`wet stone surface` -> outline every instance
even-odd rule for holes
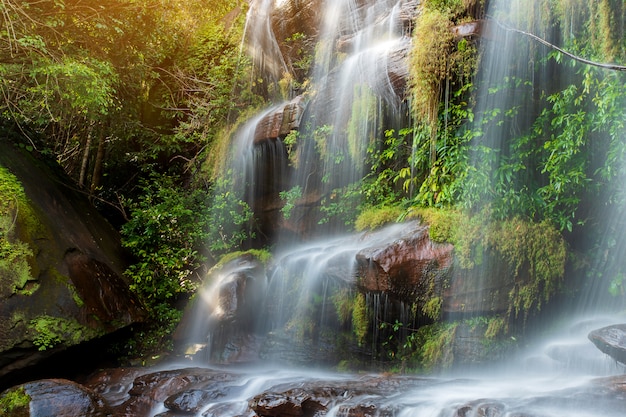
[[[617,324],[615,325],[607,326],[593,331],[589,333],[589,338],[598,349],[620,362],[626,364],[626,324]]]
[[[86,379],[82,385],[68,380],[39,380],[0,393],[0,402],[11,390],[22,389],[30,396],[30,405],[14,411],[11,417],[34,416],[142,417],[146,416],[169,417],[193,416],[200,417],[314,417],[331,416],[354,417],[387,417],[405,415],[431,415],[439,417],[551,417],[561,416],[576,417],[595,415],[606,417],[622,416],[626,405],[626,375],[584,381],[562,389],[550,384],[538,387],[521,376],[514,389],[508,389],[496,380],[442,379],[390,374],[374,375],[318,374],[313,372],[272,369],[243,371],[194,367],[176,369],[122,368],[101,371]]]

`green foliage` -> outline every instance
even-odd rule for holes
[[[123,244],[136,257],[137,262],[130,266],[126,273],[132,280],[131,288],[148,304],[158,304],[170,299],[179,293],[193,290],[192,271],[200,266],[204,259],[200,254],[199,249],[206,241],[208,216],[207,212],[208,198],[206,194],[200,191],[187,192],[175,186],[172,177],[160,176],[144,183],[143,193],[137,201],[128,201],[131,212],[131,218],[122,228]]]
[[[230,173],[223,178],[218,179],[215,184],[211,187],[212,196],[212,200],[206,204],[207,209],[205,227],[208,227],[209,249],[215,258],[226,253],[238,248],[247,240],[255,237],[255,232],[251,229],[251,225],[253,214],[247,203],[239,199],[232,190],[232,185],[231,180],[226,179],[231,177]]]
[[[396,132],[392,129],[385,131],[385,138],[381,146],[376,143],[371,143],[367,150],[367,163],[370,167],[370,171],[363,180],[361,185],[362,191],[363,204],[367,206],[392,205],[400,199],[402,193],[393,185],[401,179],[405,179],[402,189],[410,193],[412,188],[412,172],[410,168],[406,169],[406,174],[402,174],[412,154],[410,139],[414,130],[408,128],[404,128]]]
[[[3,415],[12,416],[29,415],[29,410],[31,398],[22,386],[11,388],[3,392],[0,398],[0,411]]]
[[[355,220],[354,218],[355,214],[358,210],[362,195],[359,183],[354,183],[344,187],[335,189],[323,197],[320,203],[320,211],[322,215],[317,224],[327,224],[331,222],[336,225],[342,227],[349,227],[353,225]]]
[[[285,145],[290,163],[293,167],[298,168],[299,164],[299,155],[297,151],[297,144],[299,136],[299,130],[291,130],[283,140],[284,145]]]
[[[389,223],[397,222],[402,212],[401,208],[397,206],[382,206],[380,207],[374,207],[361,212],[355,222],[355,228],[357,231],[370,230],[376,229]]]
[[[323,125],[316,127],[312,134],[312,138],[315,144],[315,148],[323,160],[329,161],[329,165],[332,165],[336,159],[342,157],[341,155],[330,155],[327,148],[327,144],[329,139],[333,133],[334,127],[330,125]]]
[[[68,319],[44,315],[32,320],[29,327],[35,333],[33,343],[41,351],[47,350],[59,345],[71,346],[79,343],[102,335],[100,331],[84,326],[79,323],[74,319]]]
[[[307,36],[307,35],[301,32],[297,32],[289,36],[285,41],[285,45],[287,48],[287,54],[291,59],[291,64],[295,73],[296,73],[298,79],[302,79],[309,72],[313,60],[313,56],[307,47],[307,45],[310,41]]]
[[[284,202],[283,208],[282,206],[281,211],[285,219],[289,219],[291,215],[292,211],[295,207],[297,202],[302,196],[302,190],[301,186],[297,185],[289,190],[280,192],[279,195],[280,199]]]
[[[120,360],[137,360],[138,358],[142,361],[141,365],[145,365],[146,358],[161,354],[168,351],[172,351],[174,347],[172,337],[183,315],[182,311],[176,309],[167,303],[160,303],[151,306],[151,313],[150,320],[142,324],[136,324],[131,327],[131,337],[116,345],[112,346],[111,350],[118,356]]]

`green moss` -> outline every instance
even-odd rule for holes
[[[354,298],[350,290],[345,288],[339,290],[333,294],[332,299],[338,319],[342,323],[349,323],[352,318]]]
[[[456,321],[451,323],[440,323],[420,328],[418,332],[418,338],[421,342],[420,357],[422,365],[425,371],[432,371],[435,369],[447,369],[451,367],[454,361],[453,346],[453,342],[456,330],[459,324]]]
[[[508,321],[505,317],[497,316],[489,319],[487,325],[487,327],[484,334],[487,339],[493,340],[507,334],[509,329],[508,326]]]
[[[441,308],[443,304],[443,299],[440,297],[433,297],[428,300],[423,307],[422,310],[425,315],[431,319],[436,321],[440,318],[441,314]]]
[[[414,207],[416,208],[411,208],[405,217],[408,219],[415,218],[419,218],[425,223],[429,225],[429,236],[432,241],[440,243],[444,243],[447,242],[452,243],[456,241],[456,228],[460,221],[461,215],[459,211],[447,209],[421,208]]]
[[[31,399],[23,387],[18,387],[16,388],[12,388],[4,392],[0,398],[0,414],[4,415],[17,417],[22,416],[29,416],[29,406]]]
[[[68,319],[55,317],[44,315],[31,320],[29,327],[35,334],[33,343],[41,351],[49,349],[62,344],[68,346],[74,345],[86,340],[94,338],[103,334],[102,332],[82,325],[74,319]]]
[[[547,221],[538,223],[517,217],[501,221],[492,221],[488,210],[470,216],[456,211],[449,210],[414,208],[407,214],[407,218],[418,217],[430,226],[430,238],[436,242],[448,242],[454,245],[455,262],[463,269],[472,270],[478,266],[483,265],[486,259],[496,260],[508,265],[510,274],[515,283],[509,294],[509,311],[515,315],[522,313],[527,314],[531,311],[538,311],[560,288],[564,277],[567,248],[562,234]]]
[[[358,293],[355,298],[352,313],[352,325],[354,333],[356,336],[358,344],[361,346],[365,343],[365,340],[368,333],[369,327],[369,318],[367,313],[367,309],[366,300],[364,294]]]
[[[33,251],[27,241],[33,239],[29,236],[34,235],[39,223],[28,201],[23,188],[16,177],[3,167],[0,167],[0,267],[1,287],[9,289],[14,294],[31,295],[39,286],[27,284],[32,280],[32,266],[36,265]]]
[[[402,212],[401,208],[396,206],[382,206],[370,208],[362,212],[355,221],[355,228],[357,231],[370,230],[376,229],[387,224],[397,222]]]
[[[378,124],[381,122],[376,116],[377,106],[377,101],[376,97],[370,88],[365,85],[355,85],[354,90],[354,98],[352,102],[352,110],[350,119],[347,126],[347,136],[350,156],[356,167],[361,168],[363,164],[367,149],[370,144],[374,143],[376,138],[373,133],[380,131]]]
[[[493,236],[493,245],[508,261],[516,277],[526,278],[522,280],[517,279],[514,287],[509,294],[511,310],[517,315],[522,311],[527,312],[533,309],[540,310],[544,302],[548,301],[552,295],[556,293],[560,286],[564,275],[567,252],[565,243],[559,231],[547,222],[533,223],[516,218],[509,221],[499,223],[499,228]]]
[[[215,271],[220,269],[229,262],[239,258],[247,256],[251,256],[256,259],[263,264],[267,265],[271,259],[272,255],[270,251],[261,249],[251,249],[244,251],[237,251],[226,254],[222,256],[216,265],[211,269]]]

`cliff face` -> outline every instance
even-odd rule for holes
[[[31,365],[69,347],[104,335],[141,320],[143,313],[122,276],[125,264],[118,234],[83,196],[51,168],[42,161],[4,141],[0,141],[0,191],[12,195],[0,204],[0,238],[2,258],[0,262],[0,378]]]

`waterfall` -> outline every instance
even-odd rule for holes
[[[209,317],[195,342],[205,343],[220,360],[237,356],[231,349],[245,351],[259,349],[264,359],[292,359],[296,363],[330,363],[344,357],[376,358],[378,345],[390,337],[403,340],[418,327],[440,320],[436,306],[431,305],[432,318],[422,306],[391,297],[383,290],[363,292],[362,276],[357,279],[357,259],[406,237],[420,226],[415,222],[389,227],[375,233],[346,234],[340,212],[326,217],[325,212],[366,175],[368,152],[375,152],[387,130],[408,124],[403,94],[388,75],[391,57],[411,44],[400,13],[406,1],[383,0],[363,2],[343,0],[323,3],[310,83],[306,94],[267,108],[240,128],[234,138],[231,164],[235,193],[253,209],[262,234],[273,250],[273,260],[262,275],[259,266],[243,262],[212,278],[206,293],[215,305],[200,313]],[[486,206],[495,217],[529,215],[515,210],[536,210],[558,196],[550,164],[558,149],[549,149],[561,134],[553,122],[545,138],[538,133],[554,99],[582,76],[577,70],[549,55],[551,50],[523,34],[528,32],[559,45],[578,30],[568,26],[565,33],[537,2],[495,2],[490,3],[483,35],[480,67],[476,80],[473,128],[477,133],[470,147],[470,165],[466,205],[474,211]],[[493,268],[497,263],[485,257],[471,275],[445,288],[434,281],[420,291],[438,290],[453,307],[448,310],[452,319],[466,320],[489,314],[520,314],[514,310],[492,305],[496,296],[505,303],[518,296],[523,304],[525,292],[545,291],[545,301],[569,281],[547,281],[525,288],[511,271],[525,266]],[[261,0],[252,2],[248,34],[257,63],[280,62],[266,70],[274,75],[287,71],[293,64],[272,56],[281,52],[271,22],[275,10],[289,3]],[[614,276],[589,283],[589,306],[615,304],[606,293],[623,291],[619,260],[623,245],[618,233],[606,233],[606,239],[581,244],[603,251],[589,271],[600,275],[610,267]],[[562,212],[562,233],[572,236],[581,229],[576,221],[578,214]],[[623,191],[615,176],[611,179],[614,195],[606,201],[615,202]],[[536,149],[520,151],[515,143],[538,144]],[[506,176],[508,189],[496,184],[499,176]],[[469,325],[465,324],[456,337],[462,342]],[[598,223],[602,227],[615,229],[617,223]],[[344,199],[342,210],[354,209]],[[368,319],[359,321],[359,308]],[[532,296],[544,302],[543,293]],[[620,204],[610,204],[619,213]],[[563,209],[555,203],[553,211]]]
[[[349,0],[325,2],[322,24],[312,75],[313,95],[304,116],[297,146],[297,167],[291,181],[291,187],[297,187],[303,195],[312,197],[323,207],[332,205],[336,195],[346,193],[350,186],[358,185],[365,173],[368,148],[376,149],[384,136],[384,130],[396,127],[406,116],[402,101],[389,76],[389,61],[392,55],[407,48],[409,40],[405,35],[397,12],[402,1],[386,0],[362,3]],[[313,229],[316,235],[327,235],[343,228],[341,216],[324,216],[319,212],[303,209],[302,214],[296,213],[299,218],[310,217],[317,218],[318,226]]]
[[[582,265],[571,267],[565,280],[583,287],[573,308],[579,314],[616,311],[623,307],[622,265],[625,244],[622,219],[626,202],[624,198],[624,167],[623,138],[626,133],[623,113],[624,99],[619,97],[625,81],[622,73],[592,66],[557,52],[550,44],[583,56],[593,54],[599,62],[611,63],[616,56],[607,52],[612,39],[623,35],[623,6],[592,5],[572,0],[558,7],[539,1],[498,1],[490,2],[477,83],[474,129],[480,133],[473,143],[473,158],[468,191],[468,205],[489,207],[492,217],[544,215],[560,228],[572,252],[581,254]],[[585,26],[584,21],[597,19],[612,19],[613,26],[602,29],[600,22]],[[596,48],[578,49],[584,37],[594,39]],[[598,35],[598,30],[616,32],[610,36]],[[489,263],[485,262],[484,276],[489,274]]]

